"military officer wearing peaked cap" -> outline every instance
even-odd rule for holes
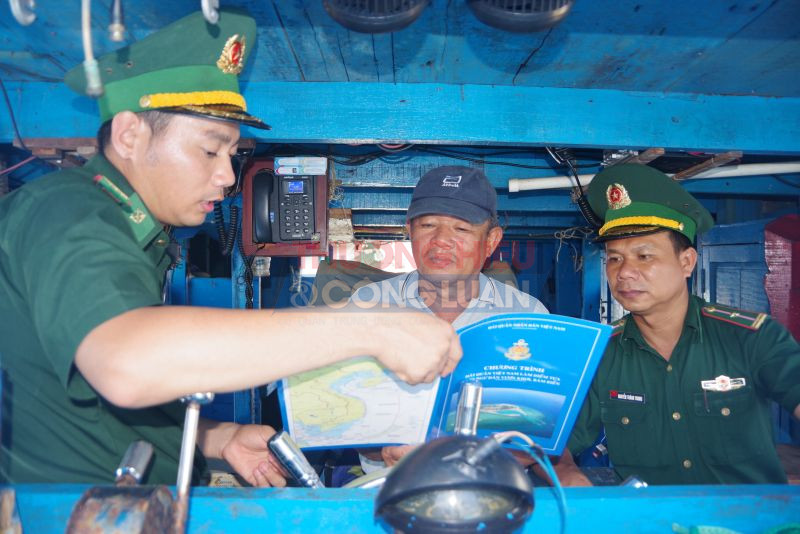
[[[607,277],[613,296],[630,313],[617,322],[567,447],[575,455],[590,447],[604,427],[610,461],[621,479],[634,475],[651,484],[700,484],[785,483],[787,478],[774,448],[770,400],[776,402],[800,419],[800,347],[787,330],[765,314],[716,305],[689,294],[687,283],[698,257],[692,244],[696,236],[714,226],[708,211],[678,183],[652,167],[635,164],[624,164],[605,169],[592,180],[587,193],[592,210],[603,220],[598,239],[606,243]],[[589,483],[575,470],[562,472],[568,484]]]
[[[237,152],[240,124],[266,129],[264,122],[249,114],[237,81],[255,44],[256,24],[249,14],[222,8],[217,25],[208,24],[198,11],[133,44],[97,59],[106,91],[98,102],[102,125],[98,133],[99,153],[82,168],[61,170],[31,182],[0,199],[0,352],[4,372],[2,449],[0,453],[0,482],[109,482],[129,443],[142,439],[154,445],[154,458],[144,483],[174,484],[181,443],[182,407],[174,400],[197,391],[227,392],[245,389],[349,357],[370,354],[408,382],[430,381],[452,369],[462,354],[454,330],[446,322],[417,313],[388,317],[313,312],[281,313],[161,305],[162,280],[170,262],[166,252],[169,236],[164,228],[201,225],[234,180],[230,157]],[[205,457],[223,458],[248,483],[261,486],[286,484],[283,475],[266,449],[266,441],[275,431],[269,427],[200,420],[194,482],[205,479]],[[66,82],[81,94],[86,87],[80,67],[67,73]]]

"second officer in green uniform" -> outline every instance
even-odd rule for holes
[[[711,304],[689,293],[687,283],[698,258],[692,243],[696,235],[713,227],[712,217],[703,206],[671,178],[648,166],[619,164],[596,175],[588,191],[591,207],[605,220],[598,237],[605,242],[608,281],[613,296],[630,313],[618,321],[567,447],[576,455],[591,445],[604,426],[611,463],[621,479],[634,475],[650,484],[700,484],[785,483],[787,479],[773,443],[771,401],[777,402],[800,419],[800,347],[787,330],[767,315]],[[574,472],[564,475],[568,484],[589,482]]]

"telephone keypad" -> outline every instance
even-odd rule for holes
[[[280,209],[281,215],[280,236],[281,240],[310,240],[314,230],[314,226],[310,216],[313,211],[313,202],[311,192],[312,182],[309,176],[293,176],[282,179]]]

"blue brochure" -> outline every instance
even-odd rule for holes
[[[464,353],[463,358],[452,374],[431,384],[411,386],[401,381],[371,358],[357,358],[290,377],[281,381],[280,398],[285,428],[302,449],[375,446],[419,443],[452,432],[460,387],[463,380],[478,381],[482,387],[482,404],[478,420],[478,434],[484,436],[496,432],[514,430],[527,434],[548,454],[561,455],[612,330],[608,325],[553,314],[500,314],[458,330]]]
[[[458,331],[464,352],[463,358],[454,372],[440,382],[437,400],[430,426],[431,437],[452,433],[460,387],[463,380],[478,381],[482,387],[482,400],[477,429],[478,436],[487,436],[493,433],[514,430],[528,435],[548,454],[561,455],[609,338],[612,326],[558,315],[532,314],[503,314],[483,320]]]

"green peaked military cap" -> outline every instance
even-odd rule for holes
[[[589,186],[587,195],[592,210],[605,222],[598,232],[600,241],[645,234],[668,229],[684,234],[692,243],[697,235],[710,229],[714,223],[710,213],[688,192],[675,180],[654,168],[640,164],[620,164],[606,168],[594,177]]]
[[[101,79],[104,84],[104,93],[98,100],[101,119],[104,123],[120,111],[140,112],[159,109],[198,115],[237,122],[264,129],[270,129],[263,121],[247,113],[246,102],[239,89],[238,76],[255,44],[256,26],[254,19],[242,10],[224,8],[219,10],[218,24],[209,24],[200,11],[184,17],[130,45],[98,58]],[[70,88],[81,94],[86,94],[86,81],[82,64],[66,73],[65,81]]]

